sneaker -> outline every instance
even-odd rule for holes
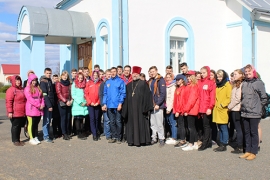
[[[48,138],[44,140],[46,143],[54,143],[54,141],[52,139]]]
[[[179,143],[175,144],[174,147],[177,148],[181,148],[182,145],[180,141]]]
[[[121,140],[117,140],[116,142],[117,144],[121,144]]]
[[[177,141],[171,138],[167,140],[166,139],[166,144],[175,145]]]
[[[186,142],[182,143],[180,144],[182,144],[181,147],[182,148],[186,147],[187,145],[188,147],[188,143]]]
[[[198,150],[199,146],[198,145],[194,145],[192,146],[194,150]]]
[[[156,140],[152,140],[151,143],[151,145],[153,145],[157,143],[157,141]]]
[[[217,143],[216,142],[212,140],[212,145],[216,145]]]
[[[165,139],[167,140],[166,141],[170,140],[171,139],[173,138],[169,137]]]
[[[39,145],[41,143],[38,138],[39,137],[36,137],[34,138],[36,142],[38,142]]]
[[[33,145],[37,145],[40,144],[36,141],[35,140],[35,139],[30,139],[29,142],[29,144]]]
[[[181,149],[184,151],[189,151],[193,150],[193,146],[188,146],[190,145],[187,146]]]
[[[110,143],[115,143],[116,141],[116,139],[111,139],[107,142]]]
[[[159,148],[164,147],[165,144],[164,140],[160,140],[160,141],[159,147],[161,147]]]

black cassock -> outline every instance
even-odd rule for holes
[[[144,81],[140,80],[136,80],[129,83],[126,88],[126,98],[124,103],[123,106],[122,114],[126,121],[126,129],[127,143],[130,144],[137,146],[143,145],[152,143],[151,142],[150,133],[150,126],[149,115],[151,110],[153,110],[153,104],[152,95],[149,88],[147,83]]]

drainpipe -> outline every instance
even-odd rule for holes
[[[119,57],[119,61],[120,65],[124,66],[123,65],[123,32],[122,23],[123,25],[122,18],[122,0],[118,0],[119,8],[119,53],[120,51]]]
[[[255,68],[255,27],[254,22],[256,11],[257,10],[253,11],[252,11],[251,15],[252,23],[252,28],[251,26],[252,34],[252,64]]]

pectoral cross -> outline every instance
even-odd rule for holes
[[[132,96],[133,97],[135,93],[133,91]]]

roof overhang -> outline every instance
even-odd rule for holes
[[[88,41],[95,37],[95,28],[92,20],[88,13],[77,12],[46,8],[41,7],[23,6],[20,12],[18,23],[18,28],[17,32],[18,32],[17,40],[30,39],[32,35],[35,36],[44,36],[46,44],[70,44],[76,39],[77,43]]]

